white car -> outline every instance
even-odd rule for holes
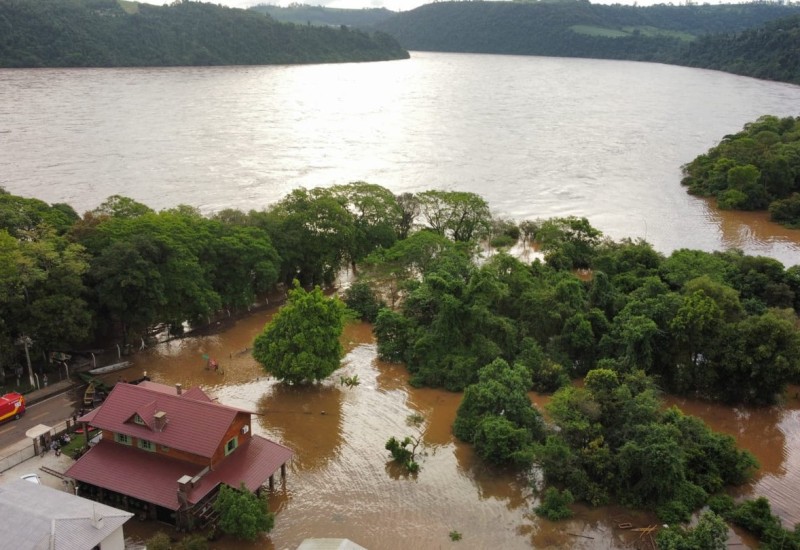
[[[41,484],[41,482],[40,478],[37,474],[33,473],[29,474],[26,474],[22,476],[21,475],[21,479],[37,484]]]

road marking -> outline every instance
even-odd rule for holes
[[[1,435],[14,429],[16,427],[12,425],[2,430],[0,430],[0,435]]]
[[[48,412],[44,412],[37,415],[31,417],[32,421],[33,420],[40,418],[49,414]]]

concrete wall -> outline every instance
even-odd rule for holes
[[[123,531],[123,526],[120,526],[100,543],[100,550],[125,550],[125,545]]]
[[[32,440],[25,440],[2,450],[3,456],[0,456],[0,472],[3,472],[35,456],[35,450]]]

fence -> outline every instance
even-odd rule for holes
[[[41,452],[41,448],[37,448],[32,439],[26,439],[14,445],[12,445],[1,452],[8,453],[0,457],[0,472],[3,472],[35,456],[37,451]],[[52,427],[46,432],[43,435],[45,441],[50,441],[55,438],[60,437],[63,433],[73,431],[75,424],[72,420],[67,420],[59,423]]]
[[[35,449],[32,441],[26,441],[27,445],[19,448],[17,450],[6,456],[0,457],[0,472],[3,472],[35,456]]]

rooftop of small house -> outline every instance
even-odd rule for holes
[[[101,406],[78,419],[101,429],[148,440],[158,444],[204,457],[211,457],[220,445],[228,428],[239,413],[252,414],[252,412],[220,404],[214,401],[199,388],[193,388],[185,392],[177,388],[151,382],[143,382],[137,385],[127,384],[117,384]]]
[[[0,485],[0,517],[4,518],[0,523],[0,539],[4,548],[51,548],[55,550],[96,547],[130,518],[133,514],[55,489],[20,479]]]

